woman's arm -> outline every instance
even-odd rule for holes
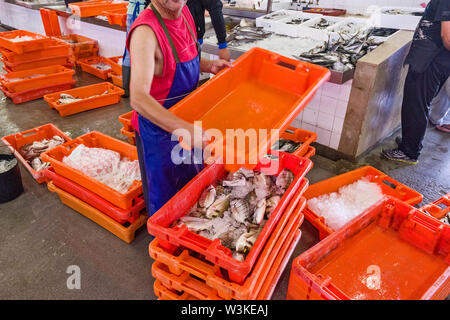
[[[189,131],[193,137],[194,126],[178,117],[166,109],[149,94],[155,70],[155,56],[158,42],[154,33],[150,27],[144,25],[138,27],[134,30],[130,40],[130,56],[132,63],[130,81],[130,101],[132,108],[141,115],[168,132],[172,132],[177,129],[185,129]]]
[[[443,42],[444,45],[446,49],[450,51],[450,21],[442,21],[441,24],[441,34]]]

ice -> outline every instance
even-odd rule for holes
[[[324,217],[326,225],[335,230],[340,228],[349,221],[359,215],[365,210],[383,198],[383,194],[380,186],[375,183],[370,182],[367,178],[363,178],[353,183],[342,187],[336,192],[327,194],[308,200],[308,207],[317,214]]]
[[[0,161],[0,174],[8,171],[16,165],[17,161],[18,160],[14,159],[8,160],[2,159]]]
[[[141,181],[141,179],[138,160],[131,161],[126,158],[121,158],[120,154],[111,150],[99,148],[89,148],[82,144],[81,144],[75,148],[69,156],[63,158],[63,163],[68,165],[101,182],[115,190],[123,194],[127,192],[135,180]]]
[[[8,39],[9,41],[14,42],[18,42],[29,41],[36,40],[37,38],[29,36],[17,36],[16,38]]]
[[[302,38],[295,38],[279,35],[273,34],[265,39],[257,41],[245,43],[234,48],[239,49],[246,51],[254,47],[258,47],[269,50],[288,57],[293,57],[309,51],[316,48],[325,46],[325,42],[306,37]],[[216,40],[214,35],[213,37],[205,39],[205,43],[206,42],[214,44]]]

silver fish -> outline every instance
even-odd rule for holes
[[[203,208],[208,208],[213,204],[216,197],[216,191],[214,187],[214,186],[211,185],[205,189],[202,193],[198,201],[199,206]]]
[[[266,199],[264,198],[260,200],[259,200],[257,204],[256,209],[253,216],[253,223],[258,224],[258,225],[261,224],[264,218],[265,213],[266,209]]]
[[[241,223],[245,223],[250,214],[250,212],[249,205],[247,201],[242,199],[236,199],[231,201],[231,207],[232,217],[237,221]]]
[[[217,199],[216,200],[207,210],[206,213],[206,217],[211,219],[223,216],[223,213],[227,210],[228,210],[230,202],[230,196],[228,195]]]

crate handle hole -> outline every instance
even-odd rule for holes
[[[278,64],[277,65],[293,70],[296,70],[296,66],[289,63],[283,62],[284,61],[280,61],[276,63]]]
[[[382,182],[388,186],[393,189],[396,189],[398,186],[392,183],[387,180],[383,180]]]

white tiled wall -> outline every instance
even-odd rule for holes
[[[327,82],[321,87],[311,101],[294,121],[292,126],[317,133],[318,137],[316,142],[330,147],[334,149],[338,149],[339,144],[351,90],[352,80],[340,85]]]
[[[428,3],[430,0],[394,0],[396,1],[388,0],[319,0],[319,6],[322,7],[341,9],[346,9],[350,13],[361,13],[361,14],[365,13],[368,7],[373,5],[380,6],[388,6],[411,7],[417,7],[424,3]]]

